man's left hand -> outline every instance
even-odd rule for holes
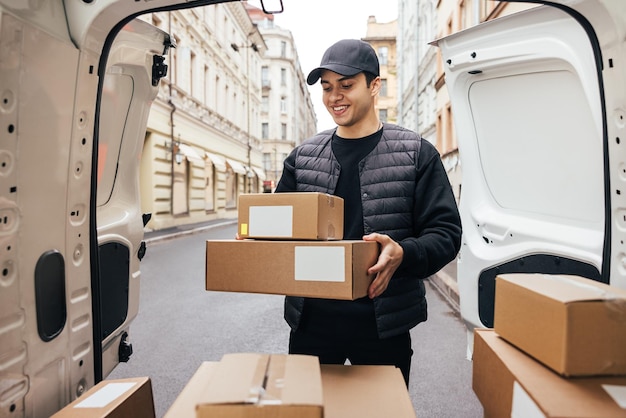
[[[372,299],[381,295],[387,288],[390,280],[397,269],[400,265],[403,259],[403,248],[395,241],[387,235],[377,233],[373,233],[368,235],[363,236],[363,240],[368,241],[374,241],[379,243],[381,247],[381,251],[376,264],[368,269],[368,274],[372,274],[376,276],[368,288],[368,296]]]

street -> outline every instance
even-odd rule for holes
[[[152,380],[157,417],[162,417],[198,367],[204,361],[219,361],[223,354],[236,352],[286,353],[289,329],[283,318],[283,296],[239,293],[209,292],[204,289],[205,259],[205,240],[210,239],[232,239],[235,235],[237,225],[228,225],[173,239],[148,244],[147,252],[141,266],[141,296],[139,314],[131,326],[130,337],[134,352],[129,362],[120,364],[107,378],[149,376]],[[483,410],[471,388],[472,364],[466,358],[466,333],[458,314],[431,285],[427,284],[429,308],[429,320],[411,331],[414,352],[409,391],[417,417],[456,418],[483,417]]]

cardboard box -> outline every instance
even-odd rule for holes
[[[626,417],[626,377],[604,377],[566,378],[559,375],[501,338],[491,329],[476,329],[474,335],[473,374],[473,389],[484,408],[484,416],[488,418],[510,417],[517,418],[536,417],[583,418],[600,418]]]
[[[374,277],[367,274],[367,269],[375,264],[379,253],[378,243],[354,240],[338,241],[269,241],[247,240],[208,240],[206,246],[206,290],[273,294],[351,300],[366,296],[368,287]]]
[[[155,418],[155,411],[151,381],[148,377],[107,380],[101,381],[77,399],[52,416],[55,418],[120,418],[124,417],[145,418]]]
[[[383,417],[406,418],[415,418],[415,413],[402,376],[399,370],[392,366],[356,366],[320,365],[323,397],[323,418],[378,418]],[[215,378],[215,372],[220,362],[203,362],[163,418],[189,418],[196,417],[196,405],[202,402],[203,394],[207,393],[210,384]]]
[[[626,290],[618,289],[595,281],[574,276],[559,276],[539,274],[510,274],[496,277],[494,329],[500,336],[562,375],[567,376],[615,375],[626,375]]]
[[[325,418],[379,418],[383,417],[404,418],[416,418],[415,412],[403,377],[399,369],[393,366],[363,366],[321,365]]]
[[[308,193],[299,192],[297,193],[260,193],[240,195],[238,201],[238,233],[241,238],[296,240],[339,240],[343,238],[344,220],[344,203],[342,198],[328,194],[312,192]]]
[[[179,418],[188,417],[253,418],[277,417],[323,418],[322,382],[318,357],[298,355],[237,353],[225,355],[220,362],[209,365],[203,364],[189,382],[164,417]]]

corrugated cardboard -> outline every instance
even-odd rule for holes
[[[415,418],[415,413],[402,376],[398,369],[392,366],[356,366],[320,365],[323,396],[324,418],[379,418],[383,417],[404,418]],[[219,362],[204,362],[191,379],[166,413],[164,418],[189,418],[196,417],[196,406],[207,391],[210,383],[215,377],[215,372]],[[300,414],[292,415],[301,418]]]
[[[319,362],[315,356],[275,354],[236,353],[225,355],[220,362],[211,367],[203,365],[193,377],[167,413],[166,417],[182,417],[186,416],[232,418],[268,418],[273,417],[324,418],[323,409],[322,386]]]
[[[257,193],[240,195],[238,201],[238,233],[241,238],[295,240],[338,240],[343,239],[344,203],[342,198],[327,194],[314,192],[308,193],[300,192],[296,193]]]
[[[626,291],[591,280],[573,276],[555,276],[540,274],[510,274],[496,277],[494,329],[500,336],[562,375],[567,376],[617,375],[626,374]]]
[[[107,380],[100,382],[77,399],[55,414],[52,418],[120,418],[124,417],[143,418],[155,418],[155,412],[151,380],[147,377]]]
[[[321,365],[325,411],[324,418],[416,418],[415,412],[403,377],[399,369],[393,366],[361,366]]]
[[[351,300],[365,296],[373,277],[367,274],[367,269],[375,264],[379,253],[378,243],[354,240],[338,241],[269,241],[247,240],[208,240],[206,250],[206,290],[275,294],[297,296]]]
[[[626,391],[626,377],[603,377],[569,378],[562,377],[501,338],[491,329],[477,329],[474,334],[473,367],[473,389],[483,406],[486,418],[498,418],[502,417],[525,418],[529,417],[592,418],[602,417],[607,418],[626,417],[626,394],[619,395],[619,391]],[[614,392],[612,397],[608,392]],[[621,408],[619,402],[623,402]]]

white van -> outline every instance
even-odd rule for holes
[[[127,361],[133,350],[127,338],[129,326],[139,310],[140,261],[144,254],[143,231],[150,214],[141,214],[139,186],[139,164],[150,106],[157,93],[159,81],[168,72],[165,58],[174,43],[168,34],[134,17],[152,11],[214,4],[214,0],[0,0],[0,417],[48,417],[108,375],[120,361]]]
[[[475,327],[493,326],[495,276],[502,273],[537,273],[578,275],[626,289],[626,124],[626,0],[556,0],[528,10],[479,25],[436,41],[442,53],[447,87],[451,99],[463,173],[463,183],[460,204],[464,235],[458,263],[458,276],[461,312],[470,332]]]

